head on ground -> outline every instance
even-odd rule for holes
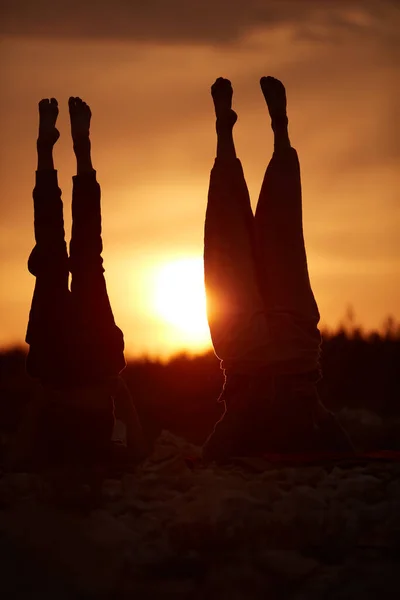
[[[7,462],[11,468],[34,468],[51,463],[101,461],[107,456],[114,425],[114,406],[113,395],[116,389],[116,380],[107,381],[90,385],[67,387],[43,385],[40,393],[26,408],[21,420],[17,434],[9,450]]]
[[[45,458],[53,455],[55,459],[63,462],[88,461],[100,461],[106,457],[111,438],[114,425],[114,405],[111,384],[105,383],[80,386],[60,390],[48,389],[44,390],[44,402],[38,421],[38,448],[42,448]]]

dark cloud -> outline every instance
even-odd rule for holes
[[[294,23],[307,32],[309,23],[315,18],[321,18],[335,28],[361,27],[357,17],[352,11],[358,10],[376,17],[383,16],[389,7],[399,9],[400,0],[312,0],[144,0],[140,3],[133,0],[1,0],[0,31],[3,35],[33,35],[37,36],[110,38],[159,41],[186,41],[220,43],[235,40],[247,31],[259,26],[269,26],[279,23]]]

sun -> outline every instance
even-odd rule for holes
[[[187,347],[199,349],[210,345],[210,336],[206,313],[206,300],[204,282],[203,259],[199,257],[187,257],[166,262],[154,271],[154,291],[153,295],[154,303],[153,307],[157,315],[172,327],[171,335],[178,337],[180,342]]]

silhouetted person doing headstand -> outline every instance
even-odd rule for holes
[[[91,146],[89,134],[91,115],[90,107],[79,98],[70,98],[69,107],[73,145],[77,163],[77,175],[73,177],[72,230],[69,257],[64,236],[63,206],[52,154],[59,135],[56,125],[58,107],[56,99],[40,101],[39,106],[38,166],[36,174],[36,184],[33,192],[35,245],[28,262],[28,269],[36,278],[26,338],[30,347],[27,362],[28,373],[43,384],[48,400],[40,420],[42,436],[48,439],[54,427],[54,443],[63,453],[86,452],[97,458],[103,456],[112,433],[114,422],[112,397],[116,390],[118,373],[125,368],[123,334],[115,323],[106,288],[102,256],[100,189],[91,160]],[[69,273],[73,274],[69,291]]]
[[[320,352],[319,313],[309,280],[302,224],[302,198],[298,156],[289,139],[285,89],[281,82],[271,77],[262,77],[261,86],[269,111],[274,138],[274,153],[265,174],[255,215],[253,214],[241,164],[236,155],[232,131],[238,116],[231,108],[233,91],[229,80],[219,78],[211,88],[216,113],[217,155],[211,175],[206,217],[204,258],[208,319],[215,352],[222,362],[226,380],[220,400],[225,402],[226,411],[202,449],[205,459],[225,460],[233,456],[267,453],[346,452],[352,449],[349,440],[332,415],[320,403],[315,385],[320,376],[319,363]]]

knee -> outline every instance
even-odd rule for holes
[[[28,259],[28,270],[33,276],[37,277],[41,275],[49,275],[52,279],[56,276],[68,277],[69,272],[68,259],[66,244],[64,243],[60,247],[54,248],[46,248],[36,245],[33,249]]]

